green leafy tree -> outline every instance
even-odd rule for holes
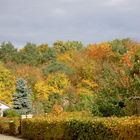
[[[15,61],[14,60],[17,54],[17,49],[13,47],[15,46],[10,42],[3,42],[0,46],[0,59],[5,62],[11,61]]]
[[[133,67],[131,71],[131,72],[133,78],[135,76],[140,77],[140,50],[138,50],[134,56],[133,59]]]
[[[30,65],[34,65],[34,66],[39,64],[40,58],[40,54],[38,50],[37,51],[37,46],[36,45],[31,43],[27,43],[24,48],[20,50],[18,56],[19,54],[19,63],[29,64]]]
[[[53,106],[56,104],[61,104],[62,100],[62,99],[61,95],[60,95],[56,93],[51,93],[53,94],[50,94],[47,101],[43,102],[44,109],[46,113],[52,112]]]
[[[13,96],[13,108],[20,114],[26,114],[31,113],[32,109],[31,96],[30,98],[31,92],[31,91],[27,86],[27,85],[26,81],[22,79],[18,79],[17,82],[16,87],[16,91]]]
[[[47,76],[48,76],[48,74],[52,73],[61,72],[66,74],[69,75],[73,74],[74,70],[70,67],[65,64],[65,63],[55,61],[49,65],[45,68],[43,70],[44,75]]]
[[[140,95],[140,50],[138,50],[134,56],[133,59],[133,66],[131,70],[130,69],[132,79],[133,91],[134,95]]]
[[[128,75],[130,79],[129,95],[129,97],[126,103],[126,111],[127,115],[140,115],[140,109],[139,111],[140,103],[140,51],[138,48],[137,50],[133,57],[132,61],[133,63],[131,64],[133,64],[131,69],[130,70],[130,75]]]
[[[56,59],[56,52],[54,48],[48,48],[46,51],[42,52],[41,59],[41,63],[47,63],[53,61],[57,60]]]
[[[123,102],[121,101],[116,97],[115,97],[108,95],[108,92],[107,94],[105,90],[104,93],[101,93],[98,95],[97,96],[94,100],[94,103],[92,107],[92,114],[94,115],[107,117],[115,115],[113,116],[123,116],[124,114],[124,110],[123,108],[125,107]]]
[[[112,51],[122,55],[127,52],[128,48],[126,46],[127,42],[131,40],[127,39],[121,39],[123,40],[115,39],[117,40],[112,40],[114,41],[110,42],[112,50]]]

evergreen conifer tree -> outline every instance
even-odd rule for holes
[[[19,79],[17,79],[16,90],[16,91],[13,95],[13,107],[18,113],[22,115],[26,115],[30,113],[31,113],[32,108],[31,97],[30,99],[31,91],[27,86],[27,84],[25,80],[21,78]]]

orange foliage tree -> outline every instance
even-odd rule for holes
[[[108,59],[114,56],[114,55],[110,46],[109,43],[100,43],[102,44],[97,44],[89,45],[87,48],[87,52],[86,52],[88,56],[96,60],[100,59],[101,60]]]

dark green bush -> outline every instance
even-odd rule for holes
[[[21,116],[17,113],[18,112],[13,109],[7,109],[9,110],[5,110],[4,113],[4,117],[18,117]]]
[[[106,117],[115,116],[124,116],[124,105],[123,107],[124,102],[116,98],[117,97],[110,96],[106,94],[102,93],[102,94],[97,96],[95,100],[95,102],[92,109],[92,114],[94,115]]]

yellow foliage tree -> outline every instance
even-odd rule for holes
[[[72,61],[73,56],[74,56],[78,53],[73,51],[69,51],[67,52],[66,52],[62,54],[58,54],[57,56],[57,60],[65,63],[69,63],[68,64],[72,62],[73,60]]]
[[[10,71],[5,68],[1,63],[0,66],[0,100],[5,102],[9,104],[12,102],[12,94],[15,90],[15,80],[16,82],[15,78]]]
[[[84,78],[81,82],[80,84],[79,82],[78,89],[78,93],[81,94],[87,94],[85,95],[89,94],[87,95],[91,94],[91,95],[97,90],[99,85],[96,83],[90,80],[84,80]]]
[[[59,93],[62,94],[65,88],[67,88],[69,85],[70,84],[68,79],[66,75],[67,74],[61,73],[58,73],[54,74],[50,74],[47,79],[47,83],[51,90],[51,92]]]
[[[40,99],[48,99],[48,95],[52,93],[54,93],[63,94],[65,89],[70,85],[69,79],[67,77],[64,73],[56,73],[54,74],[55,73],[48,75],[48,79],[47,77],[46,81],[39,81],[35,84],[34,88],[36,95],[37,98]]]
[[[90,58],[86,55],[85,54],[84,50],[83,52],[76,53],[71,57],[71,61],[67,62],[69,63],[67,64],[75,70],[75,74],[70,77],[71,80],[74,85],[80,84],[78,83],[81,82],[81,80],[86,79],[94,80],[94,73],[96,66],[96,62],[92,59]]]
[[[48,49],[48,44],[42,44],[38,46],[37,49],[39,52],[41,54],[47,51]]]
[[[45,81],[39,81],[35,84],[34,89],[36,94],[36,98],[42,100],[43,100],[46,99],[44,100],[48,99],[48,87]]]

